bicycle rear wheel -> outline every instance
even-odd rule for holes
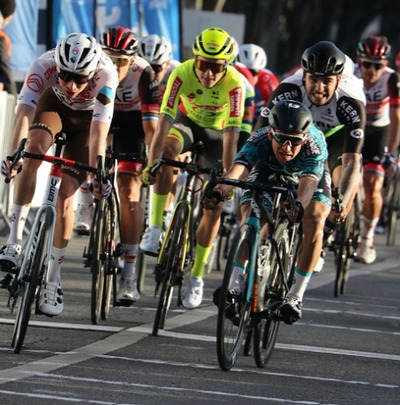
[[[36,229],[32,244],[28,248],[25,252],[25,257],[21,269],[25,273],[22,278],[19,290],[20,300],[14,326],[12,341],[11,345],[14,349],[14,353],[20,353],[24,340],[32,310],[32,307],[35,297],[38,302],[40,295],[41,283],[44,270],[46,252],[46,248],[50,241],[48,240],[50,235],[51,211],[43,211],[41,218]]]
[[[246,291],[248,291],[248,277],[250,262],[249,258],[255,243],[255,234],[253,228],[244,223],[240,228],[232,244],[226,265],[218,301],[217,334],[217,351],[218,363],[222,370],[227,371],[233,367],[237,359],[242,346],[244,333],[249,320],[251,309],[251,305],[250,301],[246,299]],[[239,252],[241,256],[240,262],[245,264],[246,267],[243,293],[239,296],[235,296],[231,294],[230,290],[232,283],[231,277],[236,263],[238,262]]]
[[[264,271],[264,277],[266,277],[265,288],[260,289],[259,302],[263,316],[257,317],[253,331],[254,343],[254,357],[256,364],[259,368],[264,368],[268,362],[272,354],[276,341],[280,323],[280,317],[278,314],[278,310],[282,301],[287,293],[283,277],[283,272],[290,281],[293,262],[292,264],[287,220],[278,225],[274,232],[272,240],[275,240],[277,249],[271,246],[269,250],[269,257],[265,261],[267,267]],[[297,246],[292,247],[297,250]]]
[[[106,221],[104,216],[106,207],[105,200],[96,201],[94,228],[91,230],[94,236],[93,241],[91,260],[92,283],[91,288],[91,319],[93,324],[98,324],[101,316],[104,288],[105,269],[104,256],[104,249],[105,245],[104,242],[106,237],[105,228]]]
[[[175,285],[181,286],[182,282],[182,270],[185,258],[184,256],[186,240],[187,224],[190,208],[184,202],[178,205],[175,211],[165,238],[164,243],[161,249],[157,266],[155,271],[162,272],[162,278],[160,294],[155,319],[153,325],[152,335],[157,336],[159,329],[163,329],[165,324],[165,319],[172,299],[173,289]],[[180,302],[180,296],[177,301]]]

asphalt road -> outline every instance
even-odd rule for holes
[[[0,405],[47,405],[75,403],[84,404],[196,405],[213,404],[284,404],[391,405],[400,403],[400,258],[398,247],[386,248],[383,236],[377,236],[378,257],[376,263],[367,266],[356,262],[353,266],[346,294],[340,298],[333,298],[333,256],[329,252],[323,272],[313,276],[304,301],[303,318],[292,326],[281,325],[275,350],[267,367],[263,369],[257,368],[252,357],[241,356],[232,371],[224,372],[218,366],[215,340],[216,308],[212,303],[212,293],[219,283],[222,274],[215,271],[205,276],[205,298],[200,308],[190,311],[176,307],[174,301],[164,330],[156,337],[150,336],[157,301],[154,297],[154,285],[151,261],[148,267],[144,293],[140,301],[130,308],[111,308],[109,319],[93,326],[90,320],[90,273],[82,264],[82,253],[87,237],[74,237],[63,271],[63,282],[65,309],[62,315],[52,319],[42,316],[32,316],[21,354],[14,354],[10,346],[14,318],[6,307],[7,295],[3,289],[0,293]]]

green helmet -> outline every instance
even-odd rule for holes
[[[200,56],[205,58],[214,59],[222,59],[228,62],[231,60],[234,54],[234,43],[232,39],[228,33],[222,29],[214,27],[210,27],[202,31],[195,39],[192,49],[195,56]]]

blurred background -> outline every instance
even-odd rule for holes
[[[298,64],[302,51],[310,45],[320,40],[332,40],[346,53],[354,59],[356,46],[361,37],[372,34],[386,35],[392,47],[392,63],[396,54],[400,49],[400,2],[384,0],[375,1],[369,0],[169,0],[15,0],[16,4],[16,9],[12,20],[4,29],[10,38],[12,47],[11,62],[17,83],[21,83],[29,64],[44,51],[54,46],[58,39],[70,32],[85,32],[98,38],[102,31],[112,25],[130,26],[141,36],[149,34],[161,34],[172,42],[174,51],[173,57],[182,60],[191,57],[191,45],[195,36],[203,29],[210,26],[218,26],[227,30],[240,43],[256,43],[266,50],[268,57],[268,68],[280,77]],[[0,0],[0,3],[10,0]]]

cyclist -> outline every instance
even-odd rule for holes
[[[209,166],[215,166],[215,161],[222,158],[223,168],[229,168],[234,158],[243,115],[245,95],[246,91],[239,72],[229,64],[233,55],[233,42],[228,33],[220,28],[211,27],[204,30],[195,39],[193,47],[194,58],[186,61],[172,71],[162,102],[160,121],[149,152],[149,165],[164,152],[168,158],[175,158],[180,154],[189,150],[193,142],[201,141],[205,144],[204,157]],[[214,240],[218,230],[221,209],[213,211],[204,211],[196,233],[196,255],[188,285],[182,302],[186,307],[193,308],[201,304],[203,292],[203,271]],[[159,173],[154,187],[151,225],[142,238],[140,248],[149,254],[157,255],[161,233],[163,208],[171,185],[172,170],[165,166]],[[155,182],[155,178],[149,175],[147,167],[143,175],[146,182]]]
[[[45,153],[53,143],[55,134],[63,130],[67,135],[67,144],[64,151],[64,156],[95,166],[97,155],[104,155],[104,147],[113,113],[115,90],[118,84],[117,74],[110,60],[102,51],[100,46],[93,37],[79,33],[72,33],[61,39],[55,49],[48,51],[34,61],[27,74],[19,99],[10,146],[10,152],[14,151],[21,138],[28,137],[27,150],[34,153]],[[60,269],[73,228],[73,199],[75,191],[86,177],[86,172],[76,169],[72,170],[64,169],[57,207],[56,228],[48,271],[48,277],[45,282],[39,310],[49,316],[59,315],[63,309]],[[15,184],[10,233],[6,244],[0,251],[0,263],[3,270],[10,270],[16,264],[21,253],[23,230],[29,207],[35,191],[36,175],[40,162],[32,159],[25,159],[22,172],[15,180]],[[93,192],[97,198],[106,197],[111,191],[111,184],[105,184],[100,190],[95,180]],[[17,170],[10,172],[10,157],[5,157],[2,162],[2,174],[8,178],[15,177]]]
[[[328,154],[323,134],[315,125],[310,110],[302,102],[283,100],[277,102],[270,110],[268,121],[269,125],[259,128],[249,139],[236,156],[233,164],[223,177],[238,179],[247,179],[257,181],[268,181],[268,177],[274,173],[283,173],[292,175],[299,178],[298,190],[296,203],[297,207],[295,213],[288,212],[289,218],[293,221],[303,221],[303,244],[297,258],[295,273],[296,280],[280,308],[285,323],[291,324],[301,317],[301,313],[303,296],[319,256],[322,244],[321,236],[323,225],[322,219],[326,218],[330,210],[330,177],[326,162]],[[243,287],[243,272],[244,266],[237,263],[234,270],[234,276],[235,281],[232,286],[236,294],[240,294]],[[247,220],[250,210],[251,190],[245,190],[241,200],[241,209],[243,221]],[[232,191],[232,187],[227,185],[219,184],[213,189],[220,194],[222,199],[228,197]],[[267,209],[271,209],[271,201],[274,197],[266,193],[263,200]],[[216,199],[212,198],[204,200],[207,207],[211,208],[215,207]],[[315,216],[324,218],[316,220]]]
[[[326,222],[326,228],[330,233],[335,228],[337,221],[344,221],[351,206],[360,183],[361,175],[361,153],[364,137],[365,115],[365,96],[360,85],[351,73],[343,79],[342,75],[345,67],[346,56],[336,45],[329,41],[321,41],[304,50],[301,59],[302,69],[291,76],[282,81],[274,91],[266,108],[262,111],[256,126],[263,126],[267,124],[269,110],[280,100],[289,99],[300,101],[308,106],[312,114],[314,123],[324,132],[328,148],[328,162],[334,188],[338,186],[342,197],[342,209],[339,214],[332,210]],[[315,270],[320,270],[323,264],[322,256]],[[324,214],[318,218],[323,221]]]
[[[361,240],[357,252],[358,259],[367,264],[373,263],[376,258],[376,251],[374,247],[374,235],[379,219],[383,204],[382,191],[386,169],[387,176],[391,177],[393,170],[397,170],[397,148],[399,143],[400,127],[400,75],[387,65],[391,48],[385,36],[365,37],[358,43],[357,52],[357,69],[356,74],[363,80],[367,114],[365,132],[365,140],[363,150],[363,180],[364,198],[362,212]]]
[[[174,69],[181,64],[178,60],[171,59],[172,49],[171,43],[162,36],[154,34],[141,38],[139,48],[139,53],[141,57],[148,61],[154,71],[159,84],[160,98],[162,98],[166,88],[169,76]]]
[[[159,100],[158,87],[154,72],[148,62],[138,55],[139,42],[136,36],[130,29],[122,27],[111,27],[102,34],[100,43],[103,50],[110,58],[118,72],[119,84],[116,91],[114,113],[111,128],[113,151],[123,153],[138,153],[146,157],[146,148],[153,136],[158,122]],[[121,239],[124,264],[121,274],[120,287],[117,299],[130,302],[140,300],[140,295],[136,288],[135,265],[141,233],[143,217],[143,211],[140,201],[141,183],[141,164],[121,159],[118,163],[118,172],[117,179],[121,219],[120,223]]]
[[[255,91],[255,107],[254,124],[256,121],[261,111],[266,105],[273,90],[278,86],[279,82],[278,78],[270,70],[266,69],[267,63],[267,56],[263,48],[255,44],[243,44],[239,46],[238,61],[249,69],[253,77],[253,84]]]

